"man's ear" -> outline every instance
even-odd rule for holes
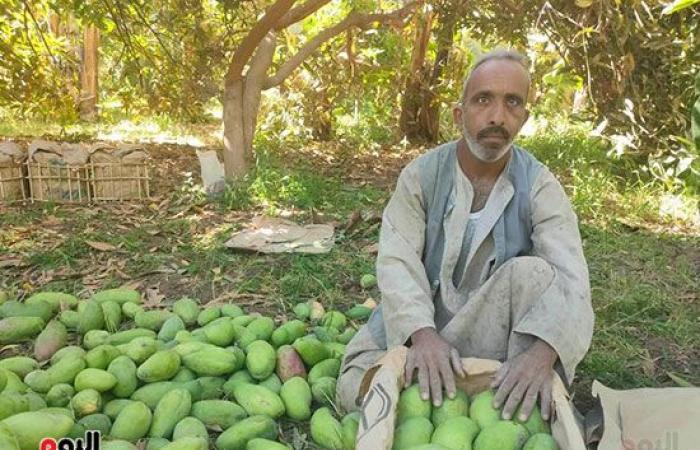
[[[459,103],[455,103],[452,110],[454,123],[460,127],[461,127],[461,123],[463,114],[462,105]]]

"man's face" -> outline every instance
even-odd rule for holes
[[[490,60],[478,67],[470,79],[462,103],[453,108],[453,115],[456,123],[460,128],[471,152],[475,157],[484,162],[496,162],[507,153],[515,137],[527,119],[529,114],[526,108],[526,103],[529,87],[529,80],[524,68],[514,61],[506,60]]]

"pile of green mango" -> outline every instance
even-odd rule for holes
[[[21,302],[0,298],[0,347],[27,349],[30,342],[33,354],[15,353],[11,356],[0,356],[0,450],[36,450],[42,438],[82,438],[89,429],[102,432],[101,450],[280,450],[293,448],[280,435],[280,422],[299,422],[303,431],[310,424],[310,436],[319,447],[336,450],[354,449],[359,420],[357,413],[338,418],[334,408],[335,388],[345,346],[357,331],[358,321],[366,319],[373,309],[359,304],[346,312],[324,310],[319,302],[299,303],[294,308],[293,317],[281,323],[257,313],[247,313],[235,303],[204,307],[191,298],[182,298],[163,307],[147,308],[137,290],[115,289],[98,292],[85,301],[67,293],[41,292]]]
[[[429,400],[421,399],[419,386],[415,384],[401,392],[397,408],[397,423],[392,450],[558,450],[558,446],[550,433],[549,424],[542,419],[539,409],[535,407],[527,420],[522,422],[517,419],[520,411],[516,411],[514,420],[501,420],[501,411],[492,406],[494,395],[493,391],[488,390],[475,395],[471,400],[463,391],[458,391],[453,399],[445,399],[439,407],[434,407]]]

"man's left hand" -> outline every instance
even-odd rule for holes
[[[503,420],[509,420],[522,400],[519,419],[524,422],[530,415],[539,396],[540,401],[542,418],[548,421],[552,394],[552,370],[558,357],[556,351],[544,341],[537,339],[527,350],[503,364],[498,372],[491,386],[498,389],[494,398],[494,407],[499,408],[505,402],[502,413]]]

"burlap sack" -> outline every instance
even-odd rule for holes
[[[97,201],[126,200],[144,199],[149,197],[149,178],[147,164],[148,154],[142,146],[134,144],[122,144],[116,147],[103,143],[96,143],[90,148],[90,161],[93,199]]]
[[[598,445],[598,450],[697,450],[700,446],[700,388],[685,387],[663,388],[646,388],[618,391],[609,388],[595,380],[592,387],[592,394],[599,398],[603,410],[604,430],[602,438]]]
[[[62,143],[40,140],[36,140],[29,143],[27,168],[32,200],[63,202],[88,202],[90,198],[88,180],[87,162],[89,154],[86,146],[80,144]]]
[[[0,202],[7,203],[24,200],[26,198],[25,179],[23,172],[23,165],[26,155],[17,143],[6,141],[8,142],[0,142]]]

